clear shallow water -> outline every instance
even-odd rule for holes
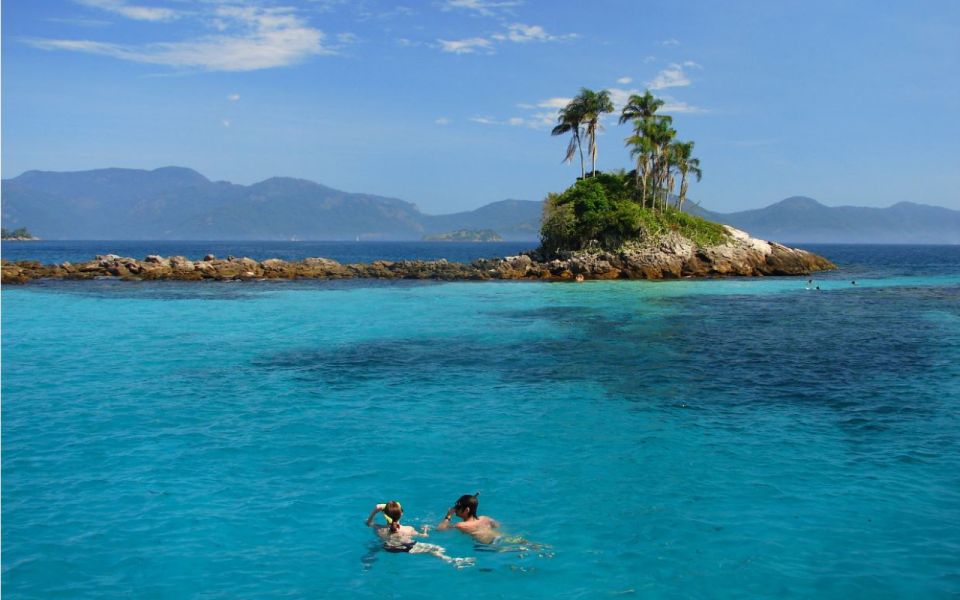
[[[10,597],[601,597],[956,597],[960,584],[960,251],[943,251],[937,261],[922,249],[867,253],[851,246],[826,255],[847,267],[818,279],[823,291],[806,290],[803,279],[643,282],[427,284],[398,282],[176,283],[62,282],[3,289],[3,588]],[[362,522],[373,503],[399,498],[411,524],[436,523],[457,495],[481,490],[481,511],[500,519],[508,531],[551,546],[549,552],[487,552],[455,533],[431,535],[454,556],[476,556],[477,565],[459,571],[431,557],[380,553]]]

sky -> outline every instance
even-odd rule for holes
[[[2,177],[11,178],[27,170],[72,171],[111,167],[151,169],[171,165],[191,167],[212,179],[248,184],[274,176],[306,178],[342,190],[402,198],[431,214],[458,212],[507,198],[538,200],[569,185],[579,173],[579,163],[562,163],[568,139],[549,135],[558,109],[582,87],[609,90],[618,108],[631,93],[651,92],[664,99],[680,138],[694,141],[704,180],[691,184],[690,197],[709,210],[727,212],[762,207],[793,195],[810,196],[828,205],[888,206],[902,200],[960,208],[960,1],[754,0],[662,2],[631,0],[583,2],[518,0],[434,0],[404,2],[331,0],[3,0],[2,9]],[[631,131],[612,115],[605,117],[597,165],[600,170],[632,167],[623,140]]]

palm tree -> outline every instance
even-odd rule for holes
[[[581,128],[584,117],[583,108],[576,98],[569,102],[566,106],[559,110],[558,117],[558,123],[551,132],[551,135],[556,136],[572,132],[572,136],[567,148],[566,154],[563,162],[570,162],[578,149],[579,149],[581,169],[581,179],[585,177],[584,166],[584,160],[581,142]]]
[[[671,161],[668,146],[676,132],[670,127],[672,117],[656,115],[657,110],[665,103],[646,90],[643,95],[632,94],[621,111],[619,124],[634,121],[634,134],[625,140],[627,145],[632,147],[631,153],[637,159],[637,186],[641,192],[641,203],[646,207],[646,198],[650,196],[652,208],[657,208],[657,195],[667,188],[666,195],[670,194],[671,182],[670,177]]]
[[[664,101],[653,96],[647,89],[643,96],[636,94],[630,96],[627,103],[623,108],[618,123],[621,125],[629,121],[649,119],[653,117],[659,107],[664,106]]]
[[[589,147],[592,163],[592,173],[596,173],[597,146],[596,141],[597,133],[603,128],[599,123],[600,116],[604,113],[610,113],[615,110],[608,90],[603,90],[599,92],[595,92],[586,88],[581,88],[580,94],[572,101],[582,106],[585,125],[585,133],[589,139]]]
[[[672,120],[669,116],[655,118],[651,133],[656,150],[655,158],[657,167],[655,174],[654,192],[661,192],[661,204],[665,209],[670,191],[669,187],[670,175],[672,164],[671,158],[670,145],[677,132],[671,126]]]
[[[632,147],[631,154],[636,157],[638,186],[641,191],[641,204],[646,206],[646,199],[651,197],[651,208],[657,208],[658,198],[669,185],[669,176],[671,167],[670,144],[677,132],[671,127],[672,118],[668,116],[651,116],[646,118],[635,120],[635,134],[626,139],[626,144]],[[667,196],[662,196],[664,204]]]
[[[683,204],[686,197],[688,182],[688,175],[692,175],[696,177],[697,181],[701,181],[702,175],[699,159],[692,157],[694,142],[678,142],[672,145],[674,163],[681,176],[679,195],[677,202],[678,209],[682,211]]]
[[[648,195],[648,186],[652,165],[652,160],[654,149],[651,139],[644,134],[638,119],[635,134],[625,139],[625,144],[631,147],[631,156],[636,159],[636,186],[640,191],[641,206],[646,207],[646,199]]]

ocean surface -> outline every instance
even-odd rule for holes
[[[554,284],[530,282],[42,282],[2,289],[2,586],[6,598],[839,598],[955,598],[960,596],[960,247],[810,246],[840,265],[839,271],[807,278],[779,278]],[[400,500],[409,525],[436,524],[459,495],[480,491],[480,511],[501,521],[506,540],[486,546],[456,532],[431,532],[429,540],[474,563],[458,568],[432,556],[383,552],[363,522],[374,503]],[[64,245],[40,257],[46,262],[99,253],[202,255],[210,250]],[[235,255],[299,257],[333,252],[249,245]],[[344,258],[387,251],[341,244]],[[4,257],[46,247],[3,244]]]

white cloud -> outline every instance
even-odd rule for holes
[[[223,119],[221,122],[222,126],[225,128],[229,128],[231,125],[231,121],[227,119]]]
[[[661,98],[666,103],[658,109],[658,113],[687,114],[701,114],[709,112],[709,110],[691,105],[685,102],[678,101],[668,96],[662,96]],[[629,89],[611,88],[608,90],[615,108],[613,115],[618,115],[629,99],[633,95],[641,95],[643,91],[636,89]]]
[[[441,46],[443,52],[458,54],[465,54],[474,53],[480,50],[488,51],[491,46],[491,42],[484,38],[470,38],[459,40],[438,40]]]
[[[647,55],[643,60],[644,64],[649,63],[656,61],[656,56],[652,55]]]
[[[687,104],[689,103],[672,100],[666,100],[665,104],[657,112],[677,114],[701,114],[711,112],[707,109]]]
[[[112,24],[111,21],[98,19],[73,18],[49,17],[44,20],[46,21],[56,23],[60,23],[82,27],[104,27]]]
[[[673,38],[668,38],[657,43],[661,46],[667,47],[668,46],[677,46],[681,44],[677,39]]]
[[[135,20],[148,21],[168,21],[178,18],[179,14],[172,9],[164,8],[129,5],[122,0],[76,0],[79,4],[100,9],[128,18]]]
[[[559,109],[564,107],[569,104],[572,99],[567,97],[553,97],[539,102],[536,106],[540,108],[554,108]]]
[[[506,33],[496,33],[491,35],[490,38],[500,42],[507,41],[519,43],[558,41],[578,38],[578,34],[571,34],[557,35],[549,34],[542,26],[536,25],[529,25],[521,23],[514,23],[507,25]]]
[[[310,0],[311,9],[320,12],[326,13],[333,12],[341,7],[350,3],[350,0]]]
[[[497,125],[517,127],[525,127],[533,129],[541,129],[553,126],[556,120],[556,113],[552,112],[535,112],[527,117],[512,117],[502,120],[489,116],[481,116],[471,117],[469,120],[473,122],[485,125]]]
[[[532,112],[526,117],[514,117],[501,121],[488,117],[481,121],[485,124],[498,124],[527,127],[533,129],[542,129],[551,127],[556,124],[559,109],[565,107],[572,99],[567,97],[552,97],[540,101],[535,104],[527,103],[517,103],[517,107]]]
[[[682,66],[690,68],[693,68],[702,69],[702,65],[690,60],[689,60],[682,62]]]
[[[236,93],[234,93],[227,96],[227,100],[231,102],[235,102],[239,100],[240,98],[240,94]]]
[[[629,77],[622,77],[615,81],[619,84],[626,85],[631,83],[633,78]]]
[[[534,129],[540,129],[553,127],[557,121],[557,113],[552,111],[542,112],[534,112],[526,121],[526,125]]]
[[[681,65],[673,62],[668,68],[661,70],[652,80],[647,83],[648,87],[652,90],[657,90],[674,87],[683,87],[688,86],[692,83]]]
[[[447,125],[451,123],[451,119],[447,117],[438,117],[434,122],[435,124],[440,125]]]
[[[336,37],[338,42],[342,44],[350,44],[357,43],[361,40],[356,34],[348,32],[344,32],[342,33],[338,33]]]
[[[635,89],[631,89],[609,88],[610,97],[617,113],[622,110],[623,106],[625,106],[630,96],[634,94],[640,94],[641,92]]]
[[[130,61],[184,68],[195,68],[212,71],[247,71],[292,65],[314,55],[331,54],[331,50],[323,46],[324,32],[310,26],[290,8],[262,8],[250,6],[218,6],[213,11],[210,22],[226,33],[183,41],[154,43],[145,45],[129,45],[83,40],[42,39],[28,41],[32,45],[41,49],[76,51],[104,55]]]
[[[442,6],[443,11],[455,10],[459,9],[468,11],[481,16],[493,16],[497,13],[507,11],[511,8],[519,5],[521,2],[514,0],[503,0],[499,1],[483,0],[446,0]]]
[[[493,53],[492,46],[493,42],[501,43],[508,42],[520,43],[535,42],[549,42],[575,39],[580,36],[574,33],[559,35],[550,34],[541,26],[516,23],[506,25],[506,31],[491,34],[489,38],[477,37],[459,40],[437,40],[443,52],[462,54],[473,53],[480,49],[484,49],[488,55]]]

